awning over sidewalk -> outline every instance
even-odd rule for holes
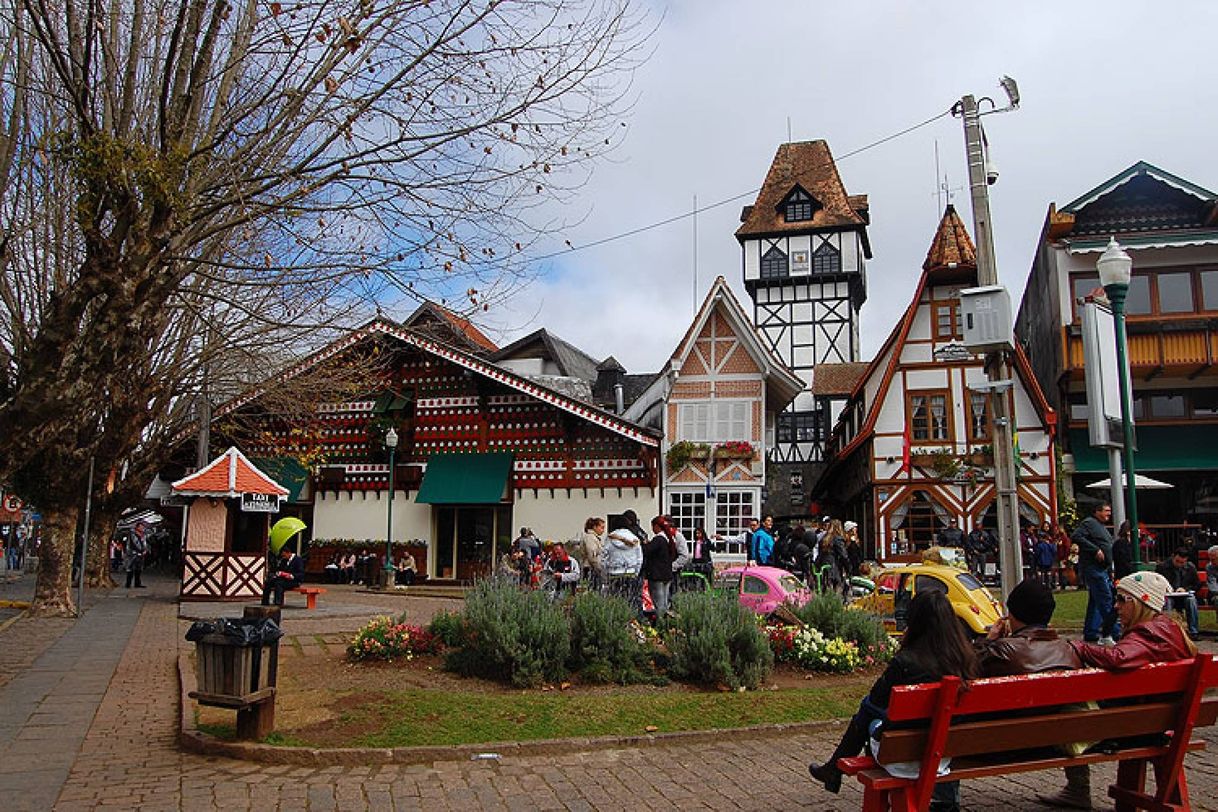
[[[433,454],[428,458],[423,480],[416,498],[416,502],[434,504],[497,504],[501,502],[512,468],[513,457],[512,453],[497,452],[474,454]]]
[[[1218,425],[1194,424],[1177,426],[1139,426],[1136,430],[1137,449],[1134,454],[1135,470],[1139,472],[1194,470],[1218,470]],[[1091,447],[1086,428],[1070,428],[1069,433],[1076,470],[1081,473],[1108,473],[1107,453],[1105,449]]]

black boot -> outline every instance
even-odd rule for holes
[[[863,750],[868,738],[869,718],[865,718],[861,710],[853,716],[838,745],[828,760],[822,764],[810,764],[808,768],[811,776],[823,785],[827,791],[836,794],[840,791],[843,774],[836,766],[839,758],[856,756]]]
[[[831,760],[823,764],[809,764],[808,769],[811,776],[817,781],[823,784],[824,788],[835,795],[840,792],[843,774],[836,766],[835,760]]]

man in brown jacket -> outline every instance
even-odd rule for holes
[[[1069,642],[1059,637],[1049,624],[1055,609],[1055,600],[1051,589],[1039,580],[1029,579],[1021,582],[1007,597],[1007,616],[992,626],[986,638],[977,644],[980,675],[984,677],[1011,676],[1081,668],[1085,665]],[[1091,809],[1089,771],[1087,766],[1065,768],[1067,786],[1056,795],[1040,795],[1041,800],[1054,806],[1087,809]]]
[[[1009,595],[1007,601],[1007,615],[992,626],[986,638],[976,645],[981,677],[992,677],[1021,675],[1056,670],[1083,668],[1083,663],[1069,643],[1058,635],[1049,625],[1055,606],[1055,600],[1051,589],[1038,580],[1028,579],[1021,582]]]

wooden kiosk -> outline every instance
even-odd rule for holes
[[[175,495],[187,498],[184,566],[180,599],[198,601],[261,599],[264,587],[270,515],[279,511],[280,502],[290,492],[253,465],[236,447],[232,447],[206,467],[173,483],[171,487]]]

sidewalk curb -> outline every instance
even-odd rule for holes
[[[562,755],[578,752],[713,742],[727,738],[748,740],[768,737],[780,733],[799,735],[842,726],[847,720],[825,720],[801,723],[762,725],[739,728],[647,734],[632,736],[606,736],[458,745],[421,746],[390,748],[321,748],[289,747],[222,740],[198,730],[194,720],[194,703],[187,694],[196,688],[196,678],[188,649],[179,649],[178,670],[180,689],[180,716],[179,743],[182,750],[201,755],[223,757],[266,764],[318,767],[396,764],[426,764],[442,761],[471,761],[480,755],[493,754],[500,757]]]
[[[2,633],[15,623],[28,615],[28,603],[23,610],[13,617],[1,623],[0,624],[0,633]]]

